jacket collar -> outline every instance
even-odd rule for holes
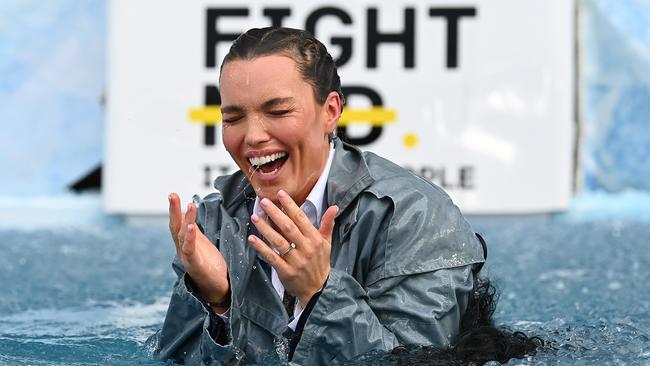
[[[335,154],[334,158],[328,179],[327,188],[327,200],[328,206],[336,204],[339,208],[340,215],[354,199],[364,190],[375,181],[371,175],[369,169],[361,151],[357,148],[341,141],[337,136],[334,140]]]
[[[252,203],[255,199],[255,190],[241,170],[240,170],[231,175],[217,177],[214,183],[214,187],[221,192],[223,199],[223,205],[229,214],[233,215],[235,210],[243,203],[249,202]],[[252,213],[252,204],[250,210]]]

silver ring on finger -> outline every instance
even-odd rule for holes
[[[278,252],[278,255],[282,257],[289,253],[291,250],[296,249],[296,244],[292,242],[291,242],[287,248],[283,251],[282,252]]]

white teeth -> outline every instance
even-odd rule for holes
[[[287,155],[286,152],[278,152],[280,153],[276,153],[269,155],[258,157],[253,157],[249,158],[249,161],[251,165],[256,166],[260,166],[276,160],[283,157]]]

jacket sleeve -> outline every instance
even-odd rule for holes
[[[458,334],[460,321],[468,302],[468,295],[473,287],[472,267],[482,261],[475,236],[456,208],[449,202],[436,209],[443,212],[430,212],[414,210],[403,210],[393,201],[384,198],[358,211],[362,213],[350,234],[350,242],[341,245],[358,246],[357,253],[373,248],[370,253],[358,255],[355,261],[365,262],[365,269],[333,268],[326,285],[308,318],[293,360],[300,364],[325,364],[343,362],[373,350],[388,351],[401,344],[430,344],[447,347]]]
[[[172,265],[178,277],[173,289],[171,298],[166,317],[161,330],[158,335],[157,343],[154,353],[155,358],[162,361],[170,359],[182,364],[201,364],[226,363],[235,358],[236,354],[228,336],[228,344],[224,345],[217,344],[212,337],[209,330],[211,326],[209,312],[200,301],[188,290],[185,271],[177,257]]]

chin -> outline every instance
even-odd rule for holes
[[[280,188],[279,187],[271,186],[265,186],[261,185],[257,184],[259,185],[254,185],[254,187],[257,186],[256,193],[256,194],[260,199],[265,198],[266,198],[272,201],[277,201],[276,197],[277,193]]]

